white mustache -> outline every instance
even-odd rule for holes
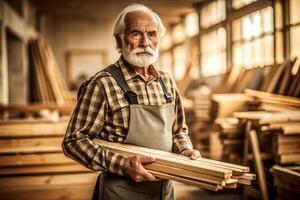
[[[131,51],[130,53],[133,54],[143,53],[147,53],[153,56],[155,53],[155,51],[149,47],[145,47],[147,48],[137,48]]]

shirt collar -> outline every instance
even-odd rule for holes
[[[121,56],[119,60],[117,61],[118,65],[121,69],[122,72],[124,76],[124,79],[127,81],[139,75],[129,63],[125,61],[123,57]],[[159,77],[160,75],[157,69],[152,65],[150,65],[149,68],[150,75],[155,79]],[[150,77],[149,80],[151,79]]]

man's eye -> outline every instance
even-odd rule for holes
[[[155,38],[157,34],[155,33],[157,32],[148,32],[148,37],[153,38]]]
[[[132,37],[135,39],[140,38],[141,34],[136,32],[134,33],[132,33]]]

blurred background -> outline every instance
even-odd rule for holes
[[[160,56],[156,66],[170,72],[176,80],[184,105],[191,138],[195,148],[205,157],[232,163],[249,165],[253,174],[259,171],[257,180],[252,182],[254,187],[243,187],[219,193],[214,193],[177,183],[176,188],[178,199],[217,199],[221,198],[240,199],[244,198],[269,199],[296,199],[299,194],[300,130],[300,69],[300,0],[154,0],[150,1],[110,0],[0,0],[0,186],[0,195],[7,199],[89,199],[94,185],[96,174],[80,166],[64,156],[60,146],[69,118],[75,106],[77,91],[82,82],[118,59],[120,55],[117,51],[113,31],[115,20],[122,8],[132,3],[140,3],[149,7],[159,15],[167,29],[166,35],[162,38],[160,46]],[[256,142],[249,140],[248,134],[249,129],[255,130],[258,147],[250,146]],[[283,180],[277,177],[288,177],[293,175],[281,174],[280,167],[297,176]],[[277,164],[280,168],[272,168]]]

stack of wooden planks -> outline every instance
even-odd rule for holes
[[[245,92],[246,95],[253,97],[258,101],[259,101],[260,105],[259,105],[261,109],[269,111],[291,111],[300,110],[300,100],[299,98],[286,96],[259,91],[256,90],[246,89]],[[297,84],[300,85],[300,82]]]
[[[94,142],[101,146],[111,150],[111,151],[119,153],[125,156],[132,156],[139,155],[155,157],[156,158],[155,162],[144,166],[148,170],[153,174],[159,178],[172,180],[215,191],[225,188],[237,188],[237,183],[251,185],[251,180],[255,180],[255,175],[249,173],[249,167],[216,161],[208,159],[202,158],[195,160],[191,160],[190,158],[176,154],[132,145],[126,144],[108,142],[108,141],[98,139],[94,139]]]
[[[75,105],[73,104],[57,105],[59,104],[42,104],[36,103],[34,104],[14,104],[4,105],[0,104],[0,118],[2,119],[6,119],[13,118],[13,116],[18,114],[25,117],[29,118],[37,116],[40,116],[40,112],[46,110],[50,112],[58,112],[58,115],[63,116],[69,116],[71,115],[73,110],[74,110]]]
[[[276,188],[276,199],[281,200],[292,200],[299,199],[300,191],[300,166],[284,167],[274,165],[271,170],[272,173],[274,178],[274,185]]]
[[[300,84],[299,86],[300,78],[300,72],[299,67],[296,73],[297,74],[293,74],[293,68],[298,66],[294,66],[296,62],[296,58],[293,60],[286,60],[285,62],[278,66],[274,66],[269,69],[265,75],[263,83],[260,89],[261,91],[265,91],[265,92],[283,95],[298,97],[300,96]]]
[[[275,121],[263,124],[261,124],[261,132],[270,132],[272,136],[273,140],[272,143],[272,147],[274,158],[277,164],[291,164],[295,163],[300,162],[300,120],[295,119],[297,120],[281,121]]]
[[[203,156],[207,157],[211,157],[210,143],[211,141],[210,134],[213,130],[212,131],[212,126],[216,116],[217,108],[211,97],[210,91],[206,86],[201,86],[188,94],[188,95],[191,100],[192,104],[191,108],[185,108],[186,117],[186,121],[189,128],[190,136],[193,142],[194,147],[201,152]],[[217,147],[216,145],[213,147]]]
[[[1,199],[31,199],[35,200],[52,199],[91,199],[92,192],[98,174],[84,167],[68,158],[63,154],[61,146],[68,122],[68,118],[63,118],[55,122],[43,119],[27,120],[8,120],[0,122],[0,193]]]
[[[243,145],[244,136],[243,129],[243,125],[240,124],[238,119],[233,117],[229,118],[218,118],[216,121],[216,125],[219,126],[220,137],[223,147],[223,153],[222,158],[227,161],[235,163],[241,163],[242,161]]]
[[[75,102],[73,96],[67,87],[66,83],[58,67],[52,51],[43,39],[39,38],[29,41],[29,47],[31,66],[31,74],[33,75],[30,80],[32,102],[45,103],[66,104]]]
[[[279,65],[275,65],[259,67],[249,69],[241,68],[234,68],[228,71],[223,77],[219,85],[215,89],[214,93],[242,93],[246,88],[256,90],[277,94],[296,97],[300,97],[300,68],[296,63],[296,59],[292,60],[288,60]]]

